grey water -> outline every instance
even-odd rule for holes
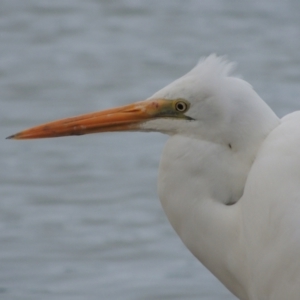
[[[300,108],[300,2],[296,0],[236,1],[206,0],[202,1],[156,0],[150,1],[128,0],[51,0],[2,0],[0,4],[0,276],[0,299],[10,300],[89,299],[137,300],[172,299],[235,299],[188,251],[171,228],[160,206],[156,189],[157,171],[161,152],[167,136],[155,133],[116,133],[31,141],[4,140],[6,136],[39,123],[145,99],[157,90],[191,69],[199,58],[214,52],[238,63],[238,71],[274,110],[280,116]]]

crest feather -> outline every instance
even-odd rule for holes
[[[231,76],[235,70],[236,64],[232,62],[229,62],[225,56],[217,56],[216,54],[212,54],[207,57],[201,58],[200,59],[196,66],[189,72],[184,76],[194,75],[192,76],[198,75],[202,75],[206,74],[206,76],[211,75],[226,77]]]

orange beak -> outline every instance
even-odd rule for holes
[[[174,113],[173,108],[173,101],[164,99],[152,99],[123,106],[98,112],[90,113],[78,116],[55,121],[36,126],[13,135],[9,136],[8,139],[33,139],[77,135],[81,135],[100,132],[123,131],[133,131],[141,129],[141,124],[152,119],[163,117],[173,117]]]

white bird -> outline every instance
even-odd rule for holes
[[[279,119],[266,103],[262,100],[248,83],[232,75],[232,64],[217,56],[213,55],[200,61],[196,67],[146,100],[117,108],[52,122],[29,129],[9,137],[13,139],[23,139],[75,135],[108,131],[157,131],[171,135],[163,151],[159,169],[158,192],[162,206],[171,224],[186,246],[202,264],[208,268],[234,295],[243,300],[281,299],[300,300],[300,112],[296,112]]]

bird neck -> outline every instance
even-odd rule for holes
[[[162,206],[171,224],[189,250],[234,294],[243,300],[245,293],[243,287],[246,280],[246,274],[241,274],[241,270],[246,270],[246,266],[242,267],[245,263],[243,246],[239,239],[240,222],[237,205],[227,205],[237,201],[242,195],[245,182],[250,166],[245,162],[227,146],[176,135],[169,139],[164,149],[159,171],[158,190]]]
[[[235,130],[226,132],[226,127],[220,136],[210,134],[206,136],[208,129],[196,136],[187,136],[183,134],[177,134],[170,137],[164,149],[159,171],[158,190],[162,206],[171,224],[189,250],[234,294],[241,299],[246,299],[247,273],[244,244],[241,240],[243,236],[240,232],[242,225],[240,207],[237,202],[241,199],[249,172],[260,148],[267,135],[279,124],[279,120],[272,110],[259,98],[257,98],[258,107],[249,105],[248,111],[253,110],[254,117],[248,117],[236,113],[230,121]]]

